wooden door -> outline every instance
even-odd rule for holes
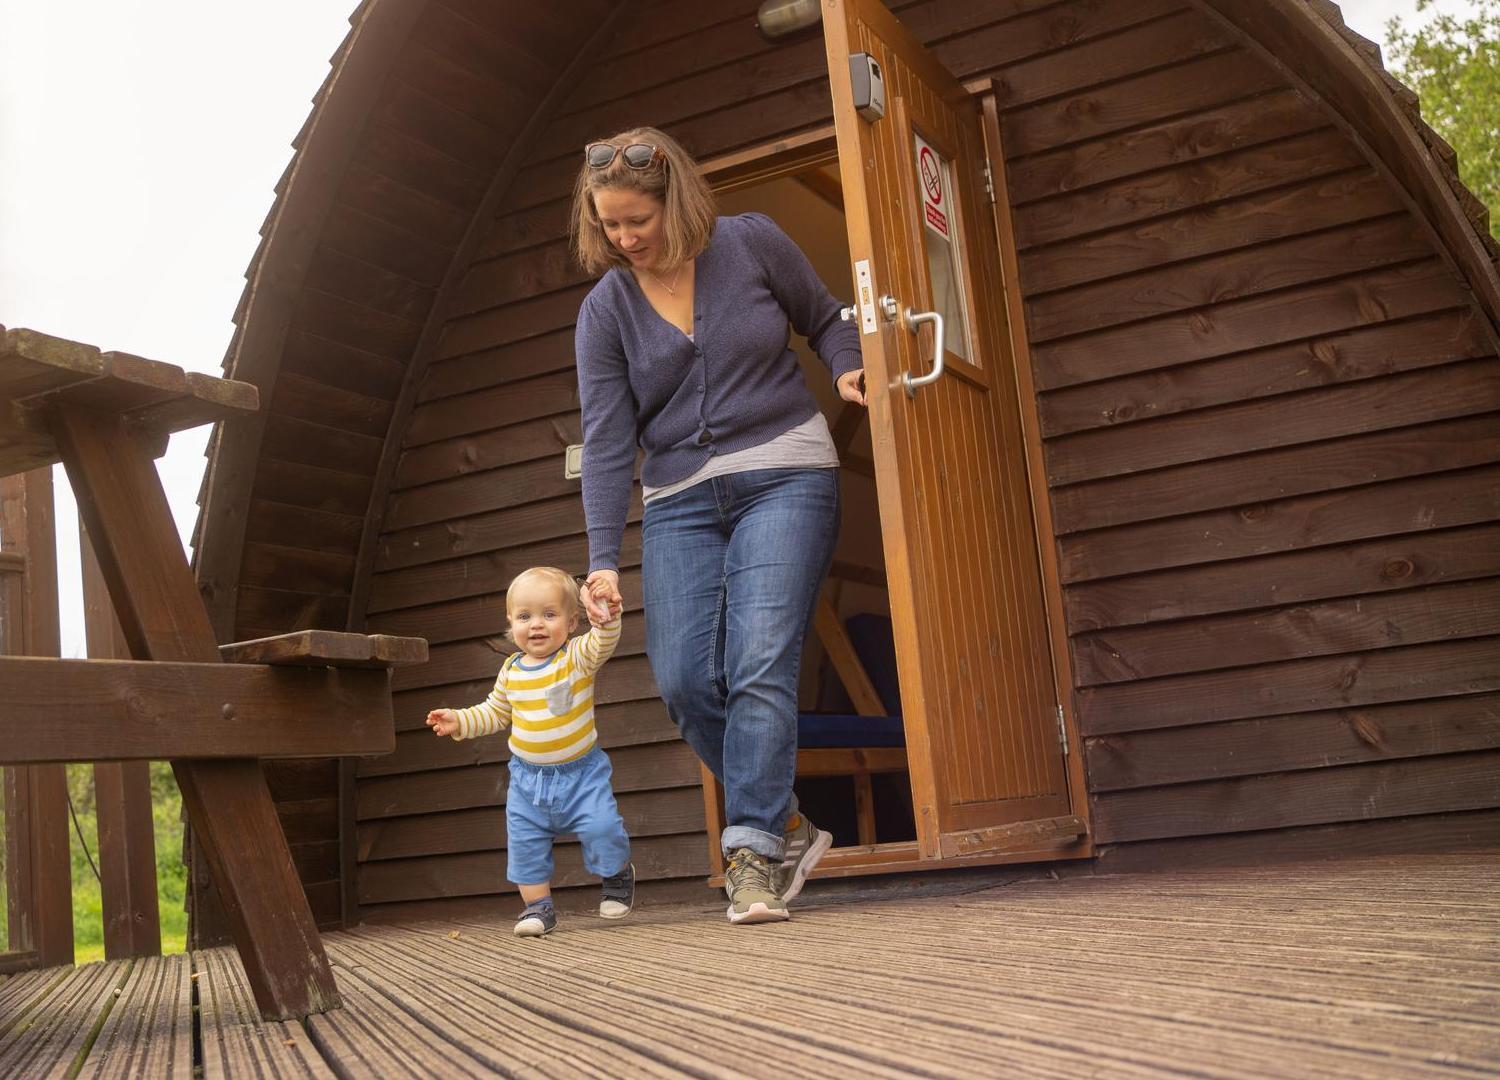
[[[825,0],[824,18],[840,165],[858,298],[854,318],[860,323],[919,845],[927,859],[1023,849],[1080,835],[1085,825],[1071,813],[1056,688],[994,220],[986,181],[981,110],[948,71],[910,36],[879,0]],[[857,52],[873,56],[885,78],[886,113],[868,121],[853,108],[849,57]],[[935,366],[935,327],[918,313],[944,315],[944,373],[929,385],[907,388],[905,377],[927,375]]]

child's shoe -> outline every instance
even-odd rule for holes
[[[603,895],[599,909],[599,916],[609,919],[619,919],[629,914],[633,907],[636,877],[633,864],[629,864],[620,873],[604,878],[602,882],[602,891]]]
[[[831,833],[819,829],[804,815],[799,812],[788,823],[785,833],[785,854],[773,880],[773,886],[784,901],[790,901],[800,893],[808,875],[830,848],[833,840]]]
[[[523,911],[515,925],[514,932],[517,937],[538,937],[549,933],[556,927],[557,918],[553,901],[548,897],[528,905]]]
[[[776,867],[773,861],[747,848],[742,848],[732,852],[725,876],[725,887],[730,901],[727,911],[729,920],[732,924],[783,921],[790,917],[783,899],[776,893],[773,882]]]

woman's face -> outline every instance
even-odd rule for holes
[[[595,210],[610,244],[628,259],[633,267],[644,270],[665,270],[660,260],[660,252],[664,239],[663,217],[664,205],[660,197],[624,188],[602,188],[593,193]]]

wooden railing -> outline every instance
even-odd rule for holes
[[[73,963],[73,938],[66,774],[64,764],[4,767],[6,938],[0,957],[0,972]],[[59,641],[55,535],[51,468],[45,468],[0,478],[0,655],[58,655]]]

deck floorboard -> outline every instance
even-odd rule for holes
[[[0,1075],[191,1076],[191,1005],[199,1007],[202,1074],[206,1077],[721,1077],[772,1074],[806,1077],[1211,1077],[1388,1078],[1500,1076],[1500,854],[1466,854],[1323,862],[1128,877],[1040,876],[1029,868],[899,880],[894,887],[848,881],[810,886],[791,923],[749,928],[728,926],[720,904],[641,910],[619,923],[564,913],[557,933],[539,940],[517,940],[504,920],[479,918],[359,927],[324,937],[346,1007],[299,1024],[261,1022],[232,950],[18,974],[0,981]]]

